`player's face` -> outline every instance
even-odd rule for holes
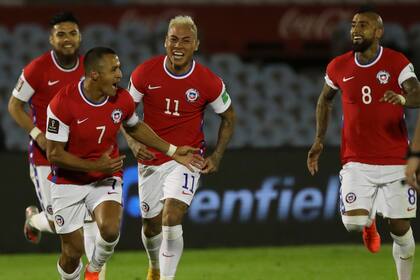
[[[113,54],[107,54],[102,58],[100,65],[99,77],[98,82],[100,91],[107,96],[115,96],[117,92],[118,87],[118,83],[119,83],[122,77],[122,72],[120,68],[121,65],[118,56]]]
[[[78,25],[72,22],[62,22],[57,24],[52,27],[49,39],[53,49],[57,54],[65,56],[72,56],[77,55],[80,46],[81,40],[81,35],[79,30]]]
[[[379,38],[381,36],[378,36],[379,33],[377,21],[371,16],[367,14],[357,14],[353,17],[351,31],[351,37],[353,49],[356,52],[363,52],[370,48]]]
[[[169,69],[178,74],[182,74],[188,71],[190,66],[191,66],[193,54],[198,48],[199,43],[196,35],[191,28],[187,25],[175,25],[169,29],[168,33],[165,40],[165,45],[166,51],[169,61],[169,65],[167,65]]]

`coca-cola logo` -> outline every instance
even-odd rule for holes
[[[353,15],[353,11],[340,8],[330,8],[318,13],[303,11],[297,8],[293,8],[286,11],[280,19],[278,26],[278,33],[281,38],[285,40],[295,39],[310,40],[323,40],[328,39],[331,33],[334,29],[334,25],[341,21],[349,21]]]

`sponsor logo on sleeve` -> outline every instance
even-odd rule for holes
[[[120,122],[122,118],[122,116],[123,114],[121,109],[114,109],[111,114],[111,117],[114,123],[116,124]]]
[[[222,95],[222,100],[225,105],[227,103],[229,99],[229,95],[226,90],[225,90]]]
[[[196,101],[198,100],[200,95],[199,96],[199,91],[193,88],[191,88],[187,90],[185,94],[186,96],[186,100],[191,103]]]
[[[380,84],[387,84],[389,81],[390,75],[387,71],[383,70],[382,70],[377,73],[376,77],[378,80]]]
[[[22,87],[24,82],[22,78],[19,78],[15,86],[16,91],[20,92],[20,91]]]
[[[59,121],[55,119],[51,118],[49,118],[48,121],[47,131],[51,133],[58,134],[59,130]]]

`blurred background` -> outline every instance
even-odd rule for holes
[[[201,43],[196,58],[224,79],[238,117],[235,134],[217,175],[204,176],[185,222],[184,231],[186,247],[201,247],[314,244],[360,241],[358,237],[348,236],[341,223],[338,204],[339,187],[338,172],[340,168],[339,153],[341,118],[340,97],[336,98],[319,174],[312,178],[306,170],[306,154],[313,140],[315,131],[315,105],[322,86],[327,63],[335,56],[350,50],[349,34],[351,18],[358,7],[367,1],[299,0],[236,0],[158,0],[58,1],[0,0],[0,167],[5,200],[1,205],[5,227],[0,232],[0,252],[58,251],[57,237],[49,236],[37,248],[27,243],[23,239],[24,208],[30,204],[38,204],[30,178],[26,151],[29,136],[13,122],[7,111],[7,102],[24,65],[49,49],[48,36],[48,20],[58,11],[72,11],[79,20],[82,33],[82,53],[94,46],[110,46],[119,53],[124,76],[121,86],[126,87],[131,72],[138,64],[155,55],[164,53],[163,43],[169,19],[178,14],[191,15],[196,22]],[[368,2],[375,4],[385,23],[383,45],[401,51],[411,60],[418,72],[420,68],[420,0],[380,0]],[[139,249],[140,225],[137,192],[137,178],[135,161],[131,157],[126,163],[124,179],[124,218],[119,249]],[[206,141],[210,147],[216,143],[219,118],[210,110],[205,118]],[[406,119],[411,133],[417,117],[417,110],[407,110]],[[123,150],[130,154],[124,141],[120,141]]]

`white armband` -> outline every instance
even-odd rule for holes
[[[166,153],[167,156],[172,157],[175,153],[177,149],[177,146],[170,144],[169,147],[168,151]]]

